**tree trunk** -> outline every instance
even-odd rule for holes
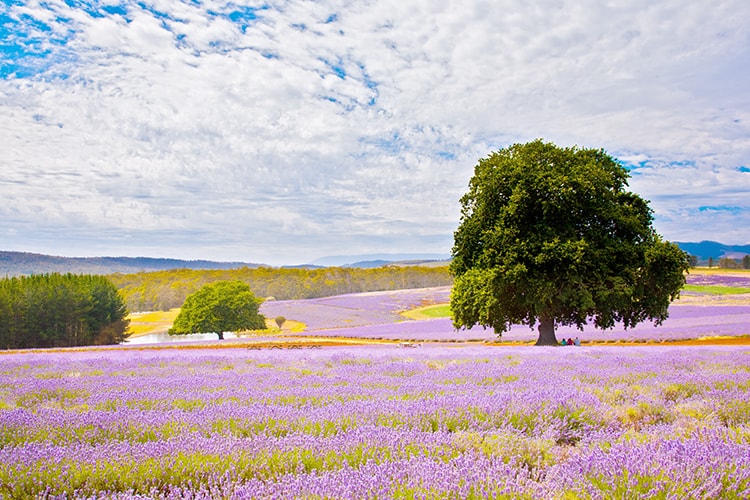
[[[218,336],[219,341],[220,340],[224,340],[224,337],[223,332],[216,332]]]
[[[541,317],[539,320],[539,327],[538,325],[539,336],[535,345],[540,346],[556,346],[558,343],[555,334],[555,330],[554,319],[549,317]]]

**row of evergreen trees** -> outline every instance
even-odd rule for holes
[[[104,276],[63,274],[44,274],[0,279],[0,348],[7,349],[115,344],[122,342],[127,336],[127,329],[129,322],[126,318],[128,313],[125,303],[114,284]]]

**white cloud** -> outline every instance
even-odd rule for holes
[[[262,10],[244,2],[207,1],[200,4],[160,0],[113,3],[95,15],[57,1],[8,7],[17,28],[42,41],[49,54],[20,61],[27,73],[0,79],[0,197],[0,234],[15,234],[5,247],[49,253],[61,248],[72,254],[141,254],[283,263],[310,261],[324,254],[384,251],[449,252],[458,216],[458,202],[478,159],[508,143],[542,137],[562,145],[600,147],[636,166],[630,187],[652,200],[658,228],[668,239],[717,239],[730,243],[747,243],[749,174],[737,168],[748,165],[750,97],[746,84],[750,75],[750,10],[743,1],[635,2],[612,6],[597,1],[497,2],[408,2],[386,1],[272,2]]]

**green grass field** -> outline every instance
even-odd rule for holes
[[[180,308],[175,308],[168,311],[159,311],[143,313],[135,313],[128,316],[130,320],[129,330],[132,337],[136,337],[149,334],[167,332],[180,312]],[[305,324],[297,321],[287,320],[280,331],[273,318],[267,318],[266,322],[268,329],[257,331],[265,333],[271,332],[280,333],[298,333],[304,331]]]
[[[143,313],[137,313],[127,316],[130,321],[129,330],[133,336],[143,335],[153,333],[166,332],[172,325],[180,310],[179,308],[175,308],[168,311],[159,311]]]
[[[450,304],[438,304],[419,308],[412,310],[403,312],[402,315],[410,319],[418,320],[423,319],[428,319],[446,317],[451,317]]]
[[[684,286],[683,291],[702,293],[712,295],[746,294],[750,292],[750,288],[713,285],[691,285],[689,284]]]

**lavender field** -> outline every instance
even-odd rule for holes
[[[740,288],[750,288],[750,272],[745,272],[741,271],[735,272],[707,271],[704,270],[700,271],[695,271],[687,275],[687,285],[699,285],[720,286]]]
[[[587,326],[583,332],[574,327],[557,327],[557,339],[578,337],[584,342],[621,342],[625,341],[640,342],[653,342],[724,337],[736,337],[750,335],[750,306],[729,305],[704,306],[700,305],[675,305],[670,310],[670,317],[660,326],[644,323],[627,330],[621,327],[602,331]],[[468,330],[455,331],[449,318],[438,318],[428,320],[406,321],[390,324],[370,325],[340,329],[317,330],[308,332],[317,337],[343,337],[418,342],[428,342],[432,341],[453,342],[482,341],[534,342],[539,334],[527,326],[515,325],[500,338],[491,331],[478,327]]]
[[[120,348],[55,352],[18,352],[0,354],[0,498],[262,498],[545,498],[750,498],[750,348],[655,346],[560,348],[503,347],[459,344],[426,345],[419,349],[402,349],[390,345],[289,350]]]
[[[279,348],[279,334],[217,342],[197,341],[188,346],[160,345],[0,353],[0,498],[97,499],[289,499],[434,499],[495,498],[566,499],[653,498],[750,498],[750,346],[697,346],[653,345],[657,341],[744,336],[750,334],[750,299],[727,288],[750,288],[750,275],[701,274],[687,278],[692,286],[672,308],[664,326],[641,325],[631,330],[558,329],[558,338],[580,336],[585,347],[543,348],[503,345],[493,333],[479,328],[456,332],[448,318],[406,321],[400,312],[449,301],[449,287],[347,295],[302,301],[267,301],[261,308],[266,317],[282,316],[305,323],[305,332],[280,335],[291,339],[307,335],[320,347],[322,336],[421,342],[421,349],[405,349],[394,344],[285,349],[259,349],[255,341]],[[504,335],[502,341],[533,341],[536,333],[520,325]],[[649,341],[652,345],[610,346],[585,344],[592,341]]]
[[[405,320],[399,313],[422,306],[450,302],[450,287],[442,287],[350,294],[315,299],[276,301],[267,301],[262,304],[261,311],[267,317],[272,318],[279,316],[303,322],[309,331],[336,329],[376,325],[388,325]]]
[[[449,318],[441,318],[417,321],[404,319],[400,312],[426,305],[445,303],[450,301],[450,287],[434,288],[344,295],[319,299],[294,301],[273,301],[264,303],[260,310],[268,317],[283,316],[306,324],[305,333],[318,337],[340,337],[417,342],[439,341],[448,342],[484,341],[533,342],[538,334],[526,326],[516,325],[500,339],[491,331],[478,327],[469,330],[455,331]],[[627,330],[620,326],[604,331],[588,327],[581,331],[574,327],[558,327],[558,339],[579,337],[583,342],[667,341],[727,337],[750,336],[750,296],[746,294],[723,294],[718,296],[689,290],[682,292],[682,299],[671,305],[669,318],[659,327],[646,322]],[[750,273],[693,273],[688,276],[688,284],[705,287],[750,289]]]

